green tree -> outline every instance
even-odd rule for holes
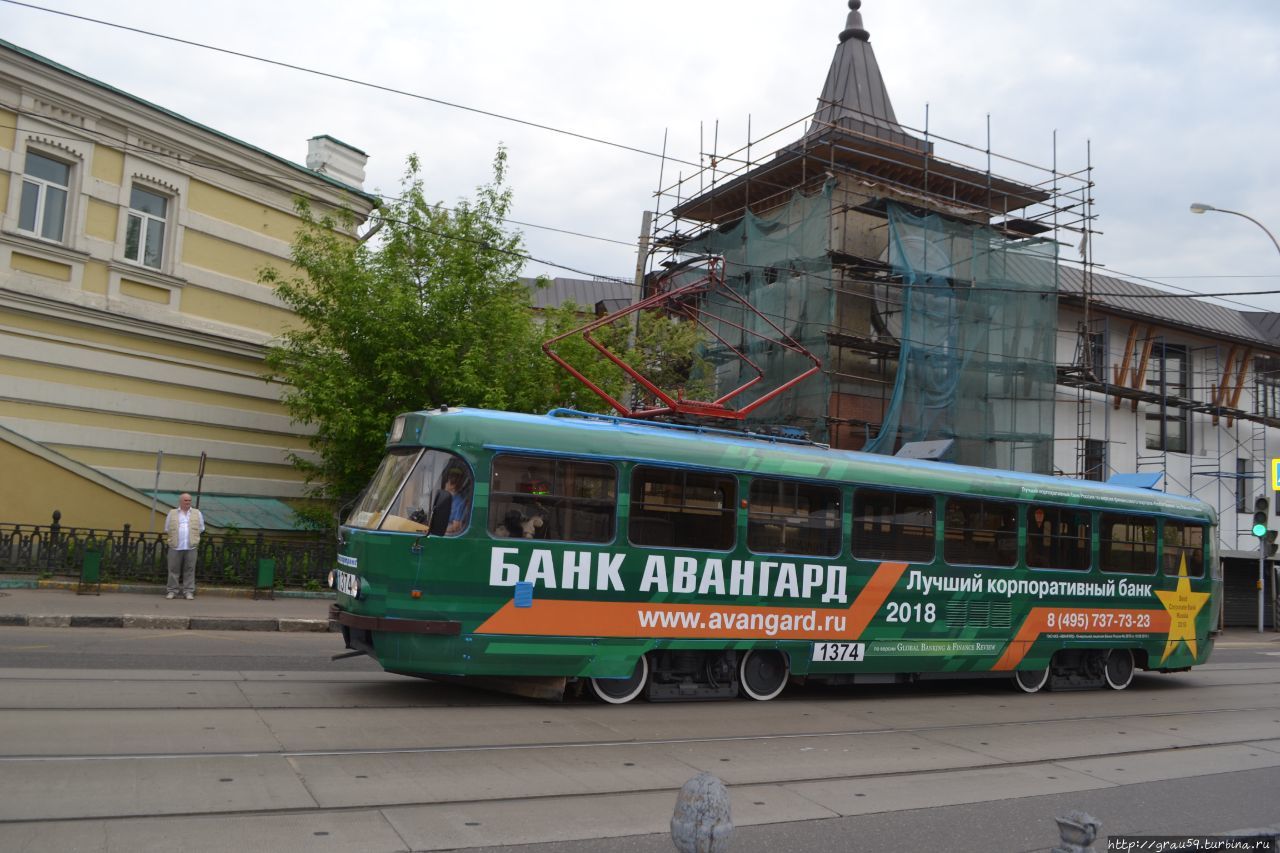
[[[493,160],[493,181],[478,188],[474,200],[460,200],[451,210],[427,203],[416,157],[409,158],[400,195],[374,214],[375,239],[358,243],[343,232],[339,218],[316,215],[306,203],[298,203],[302,224],[292,245],[292,276],[266,268],[260,276],[298,316],[299,321],[266,356],[272,377],[287,384],[284,403],[295,421],[316,427],[311,443],[319,462],[294,457],[317,498],[344,499],[360,492],[381,456],[387,428],[397,413],[448,404],[528,411],[544,403],[546,389],[538,387],[544,366],[526,287],[517,278],[524,259],[520,234],[505,231],[503,221],[512,199],[505,181],[507,154],[501,147]]]
[[[707,332],[688,320],[679,320],[661,312],[641,312],[638,332],[634,345],[627,355],[628,362],[657,386],[670,394],[680,389],[686,399],[708,400],[714,392],[714,368],[700,354],[708,341]]]
[[[416,157],[409,157],[400,195],[373,214],[373,239],[355,241],[340,216],[319,216],[303,201],[297,206],[302,222],[291,247],[292,274],[266,268],[259,275],[297,315],[298,322],[266,356],[271,377],[286,384],[283,401],[295,422],[314,426],[310,444],[319,461],[294,456],[292,462],[304,473],[313,497],[340,502],[357,495],[381,459],[388,426],[399,413],[448,405],[532,412],[563,406],[606,412],[608,405],[542,353],[541,341],[583,324],[582,315],[571,302],[534,318],[527,287],[517,279],[525,258],[521,236],[503,228],[512,193],[505,183],[507,155],[500,147],[493,160],[493,180],[450,209],[427,203]],[[689,374],[700,363],[693,353],[699,337],[689,324],[643,314],[635,336],[628,318],[599,331],[597,338],[615,353],[654,375],[662,387],[690,387]],[[630,400],[630,379],[578,336],[556,348],[573,366],[624,403]]]

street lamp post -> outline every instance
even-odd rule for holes
[[[1271,240],[1279,253],[1280,251],[1280,242],[1265,225],[1248,215],[1237,211],[1215,207],[1204,203],[1195,202],[1190,205],[1190,211],[1195,214],[1202,214],[1206,212],[1219,212],[1238,216],[1244,218],[1253,223],[1263,230]]]
[[[1265,604],[1264,599],[1264,583],[1268,544],[1267,539],[1259,538],[1259,563],[1257,587],[1258,630],[1261,634],[1264,630]],[[1280,243],[1268,228],[1256,219],[1238,211],[1220,208],[1204,203],[1197,202],[1190,205],[1190,211],[1194,214],[1203,214],[1207,212],[1219,212],[1241,217],[1257,225],[1271,240],[1276,249],[1280,253]],[[1263,468],[1265,473],[1268,468],[1264,450]],[[1263,487],[1265,492],[1267,475],[1263,474]]]

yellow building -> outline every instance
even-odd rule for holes
[[[262,379],[268,344],[291,322],[292,314],[258,278],[262,267],[288,268],[290,243],[299,222],[293,211],[295,197],[307,197],[318,214],[345,207],[362,223],[377,201],[362,190],[365,154],[325,135],[311,139],[304,168],[0,40],[0,523],[47,523],[56,508],[64,526],[148,529],[157,477],[160,495],[184,491],[243,498],[258,506],[303,495],[302,479],[287,460],[290,453],[308,456],[307,438],[279,403],[281,388]],[[223,522],[252,527],[243,517]]]

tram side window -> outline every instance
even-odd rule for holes
[[[852,554],[859,559],[880,561],[891,560],[922,562],[932,560],[935,553],[934,500],[931,495],[904,493],[871,489],[859,489],[854,494]]]
[[[1187,577],[1202,577],[1204,573],[1205,557],[1205,528],[1201,525],[1166,521],[1163,526],[1162,549],[1163,574],[1171,576],[1179,576],[1181,563],[1185,559]]]
[[[1100,537],[1102,570],[1107,572],[1145,574],[1154,574],[1156,570],[1156,526],[1155,519],[1143,516],[1133,516],[1103,513],[1101,517]]]
[[[634,545],[699,549],[729,550],[734,544],[736,520],[736,482],[733,477],[707,473],[637,465],[631,479],[629,538]]]
[[[493,459],[489,503],[489,532],[503,538],[522,538],[602,543],[613,540],[616,505],[616,472],[612,465],[594,462],[547,458],[504,453]]]
[[[787,480],[755,479],[750,483],[747,542],[750,549],[757,552],[836,556],[840,550],[840,489]]]
[[[944,518],[944,559],[951,564],[1002,566],[1014,566],[1017,559],[1017,505],[1006,502],[952,497],[947,499]]]
[[[1029,567],[1040,568],[1087,571],[1091,564],[1091,514],[1087,511],[1075,510],[1052,506],[1035,505],[1028,508],[1026,542],[1026,562]]]

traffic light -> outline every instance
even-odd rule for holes
[[[1251,530],[1252,534],[1260,539],[1266,537],[1268,533],[1269,507],[1269,502],[1267,498],[1263,497],[1259,497],[1255,501],[1252,529]]]
[[[1253,535],[1259,538],[1263,558],[1273,557],[1277,551],[1277,531],[1268,528],[1269,516],[1269,500],[1264,497],[1260,497],[1255,500],[1253,520],[1251,531]]]

